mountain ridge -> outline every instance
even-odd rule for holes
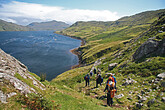
[[[40,22],[34,22],[28,25],[27,26],[34,29],[35,30],[39,31],[44,30],[51,30],[58,31],[66,28],[70,26],[71,25],[67,24],[64,22],[53,20],[54,21]]]
[[[7,22],[3,20],[0,20],[0,31],[33,31],[33,29],[25,26],[14,24],[16,23]]]

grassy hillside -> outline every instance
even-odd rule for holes
[[[124,41],[127,41],[131,39],[141,35],[143,32],[147,31],[152,23],[159,18],[159,16],[163,15],[165,11],[165,9],[161,9],[163,10],[151,11],[145,12],[137,14],[132,16],[126,17],[124,17],[116,21],[112,22],[98,22],[94,21],[86,22],[78,22],[74,24],[68,28],[62,31],[56,33],[67,35],[81,39],[83,39],[86,41],[86,45],[79,48],[79,51],[82,51],[81,60],[83,61],[80,63],[90,63],[103,55],[100,54],[105,53],[113,52],[114,49],[112,48],[117,48],[114,42],[116,42],[122,45]],[[97,50],[97,52],[90,52],[89,54],[89,50],[94,50],[92,51]],[[119,44],[118,46],[118,50],[120,48]],[[101,51],[106,50],[103,52]]]
[[[58,84],[74,90],[77,92],[83,93],[87,96],[98,100],[100,106],[105,107],[104,109],[111,109],[111,108],[106,106],[106,100],[104,90],[106,81],[109,77],[105,73],[116,73],[115,75],[117,82],[118,91],[116,95],[124,94],[122,98],[114,98],[114,105],[112,109],[140,109],[138,108],[147,109],[164,109],[165,105],[163,101],[162,102],[162,97],[165,97],[164,91],[162,85],[165,79],[158,80],[157,75],[164,72],[165,59],[164,54],[154,54],[150,53],[150,55],[142,57],[142,58],[134,61],[133,56],[137,49],[150,39],[162,42],[165,38],[165,32],[164,28],[165,20],[165,10],[154,11],[144,12],[130,17],[126,17],[122,18],[117,21],[113,22],[78,22],[70,27],[58,33],[67,35],[72,36],[86,40],[86,45],[80,47],[77,51],[81,51],[81,63],[88,64],[90,65],[68,71],[58,76],[58,77],[51,81],[51,84]],[[85,87],[85,82],[83,78],[91,69],[95,64],[90,64],[97,60],[101,62],[96,68],[100,68],[102,72],[102,76],[104,77],[104,81],[103,85],[98,88],[95,88],[96,83],[95,79],[95,75],[91,77],[90,83],[90,87]],[[135,82],[132,84],[124,85],[124,82],[132,78]],[[117,63],[117,66],[111,70],[107,67],[112,63]],[[141,106],[138,104],[142,104]]]
[[[28,27],[19,25],[12,23],[1,20],[0,21],[0,31],[30,31],[34,30]]]

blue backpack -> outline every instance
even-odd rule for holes
[[[103,78],[101,76],[101,83],[103,83]]]

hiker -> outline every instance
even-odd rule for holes
[[[86,87],[88,85],[89,87],[89,83],[90,77],[88,72],[87,76],[86,74],[84,78],[86,82]]]
[[[115,94],[116,89],[115,88],[115,82],[111,81],[114,79],[111,77],[109,77],[108,82],[106,85],[105,90],[104,88],[104,93],[107,89],[107,105],[111,106],[110,105],[112,106],[113,102],[113,98]]]
[[[102,79],[101,74],[102,73],[98,72],[96,78],[96,88],[98,88],[98,85],[99,83],[101,87]]]
[[[94,69],[94,73],[95,75],[97,71],[95,67]]]
[[[112,77],[112,80],[115,84],[116,93],[117,93],[116,82],[117,84],[116,77],[115,79],[114,74],[110,73],[110,77]],[[107,82],[108,84],[108,79]]]
[[[91,70],[90,72],[90,76],[93,76],[93,72]]]

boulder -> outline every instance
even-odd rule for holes
[[[108,69],[111,70],[117,66],[119,64],[117,63],[111,63],[110,65],[109,63]]]
[[[116,99],[120,99],[120,98],[124,97],[124,94],[120,94],[115,96]]]
[[[138,82],[130,78],[127,79],[125,79],[125,82],[121,85],[124,86],[131,85],[132,84]]]
[[[162,102],[165,102],[165,97],[162,97]]]
[[[157,75],[158,78],[163,79],[165,78],[165,72],[162,73]]]
[[[161,41],[154,40],[154,38],[150,38],[140,46],[133,55],[133,59],[136,60],[140,59],[144,57],[148,57],[154,54],[155,56],[156,54],[156,56],[165,54],[165,38]]]

